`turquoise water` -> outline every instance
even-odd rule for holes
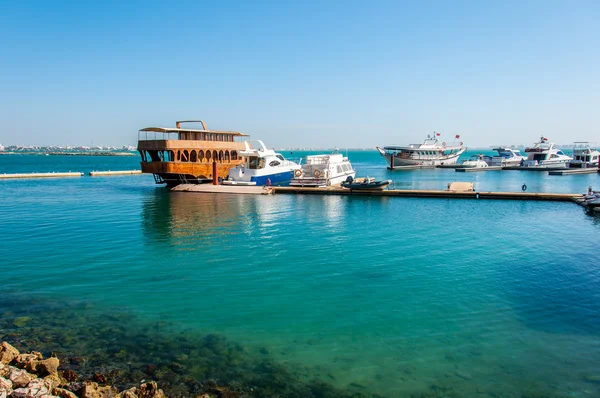
[[[145,321],[167,320],[176,331],[201,334],[218,333],[248,348],[266,352],[269,359],[295,370],[304,368],[334,387],[391,397],[436,393],[442,396],[516,396],[599,396],[600,384],[593,382],[600,373],[600,255],[598,248],[600,222],[572,203],[350,197],[210,195],[168,192],[145,176],[132,176],[0,181],[0,269],[5,297],[35,297],[51,301],[82,301],[94,304],[93,311],[128,311]],[[518,191],[525,182],[531,192],[584,192],[589,185],[599,187],[599,175],[555,177],[545,173],[512,171],[457,174],[451,170],[388,171],[379,155],[371,151],[348,153],[359,174],[392,179],[397,187],[410,189],[443,188],[451,181],[474,181],[478,190]],[[138,158],[112,158],[0,156],[0,172],[117,170],[136,168]],[[26,317],[26,308],[10,310]]]

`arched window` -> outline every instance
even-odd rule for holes
[[[177,152],[177,161],[180,161],[181,159],[181,153],[179,149]]]
[[[204,152],[203,150],[199,150],[198,153],[198,160],[199,162],[203,162],[204,160]]]
[[[195,150],[192,150],[191,152],[190,161],[192,162],[196,162],[197,160],[197,154]]]
[[[168,157],[170,162],[173,162],[174,160],[174,152],[171,150],[166,151],[168,152]]]
[[[211,154],[210,150],[206,152],[206,158],[209,163],[211,160]]]
[[[238,155],[237,151],[232,151],[231,154],[231,160],[233,161],[238,160]]]
[[[219,152],[219,162],[223,162],[224,158],[224,154],[222,150],[220,151]]]
[[[229,151],[225,151],[224,157],[224,161],[227,163],[231,162],[230,161],[230,153]]]
[[[189,154],[188,150],[183,150],[182,157],[182,159],[180,159],[184,162],[188,162],[189,160]]]
[[[218,158],[218,154],[216,150],[213,150],[212,155],[213,161],[218,161],[219,157]]]

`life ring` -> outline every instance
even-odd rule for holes
[[[321,170],[317,169],[313,172],[313,175],[317,178],[319,178],[320,177],[322,173]]]
[[[442,145],[444,147],[446,147],[446,142],[443,142]]]
[[[302,175],[302,171],[300,169],[296,169],[298,170],[295,170],[294,175],[296,177],[300,177]]]

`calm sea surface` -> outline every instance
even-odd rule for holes
[[[86,302],[94,313],[125,311],[135,314],[139,322],[168,321],[175,331],[195,334],[216,333],[247,348],[248,355],[255,351],[293,370],[301,369],[342,390],[393,397],[416,395],[517,397],[522,395],[600,397],[600,221],[571,203],[351,197],[220,195],[172,193],[155,184],[151,175],[24,180],[0,180],[0,270],[3,297],[0,312],[30,316],[29,307],[19,304],[23,298],[52,302]],[[528,192],[584,193],[589,185],[600,189],[599,175],[553,176],[538,172],[498,171],[479,173],[457,173],[452,170],[388,171],[382,158],[374,150],[347,153],[360,176],[392,179],[399,189],[443,189],[451,181],[473,181],[477,190],[519,191],[525,182]],[[0,156],[0,172],[120,170],[139,168],[136,157]],[[285,151],[284,155],[292,159],[304,153]]]

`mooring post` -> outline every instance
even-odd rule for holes
[[[213,185],[218,185],[218,178],[217,169],[217,165],[216,161],[213,161],[212,173],[213,177]]]
[[[390,154],[390,169],[393,170],[394,170],[394,155],[392,154]]]

